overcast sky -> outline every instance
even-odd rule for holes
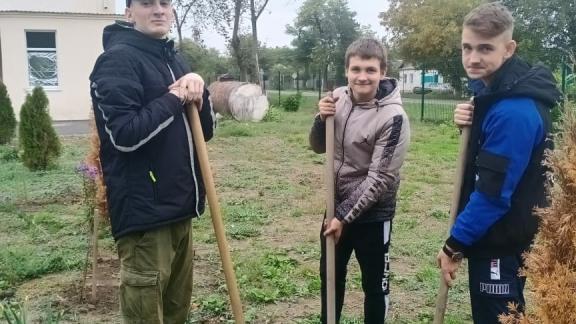
[[[285,26],[294,22],[298,9],[305,0],[269,0],[268,5],[258,21],[258,32],[259,40],[268,47],[283,46],[289,46],[293,37],[285,33]],[[384,35],[384,28],[379,23],[378,14],[387,8],[387,0],[348,0],[349,8],[357,13],[356,20],[363,25],[369,25],[376,33],[380,37]],[[223,51],[227,48],[224,39],[212,30],[208,30],[203,33],[204,42],[207,46],[216,48]],[[123,13],[125,6],[125,0],[116,0],[116,8],[118,13]],[[248,27],[248,20],[245,25]]]

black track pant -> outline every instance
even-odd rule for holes
[[[502,314],[508,314],[508,304],[511,303],[518,305],[518,310],[524,312],[525,301],[523,293],[526,277],[519,277],[518,271],[523,265],[523,260],[521,254],[515,255],[497,258],[483,258],[473,257],[468,259],[469,281],[469,285],[471,301],[473,320],[475,324],[499,324],[498,316]]]
[[[361,269],[362,279],[362,287],[365,295],[364,306],[364,324],[380,324],[384,323],[389,304],[389,251],[391,228],[391,221],[355,224],[346,225],[339,241],[335,249],[336,321],[339,322],[344,300],[347,269],[347,265],[353,251],[354,251]],[[321,231],[321,259],[320,264],[322,309],[321,316],[322,323],[327,323],[326,286],[326,241]]]

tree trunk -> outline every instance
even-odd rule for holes
[[[183,12],[181,16],[178,15],[178,11],[174,7],[173,10],[174,18],[176,26],[178,37],[178,46],[181,53],[183,50],[183,43],[182,30],[184,25],[185,25],[187,17],[191,10],[193,3],[189,3]],[[182,6],[182,2],[178,2],[178,6]]]
[[[328,64],[325,64],[323,74],[323,84],[322,91],[326,92],[328,85]]]
[[[265,0],[261,7],[256,10],[254,2],[256,0],[250,0],[252,30],[253,50],[255,62],[255,72],[256,76],[255,80],[257,80],[257,84],[261,85],[264,82],[261,78],[259,63],[258,52],[259,43],[258,42],[257,25],[257,21],[265,8],[269,0]]]
[[[255,70],[251,79],[256,80],[256,84],[261,84],[260,76],[260,72],[258,56],[258,45],[257,26],[257,22],[258,16],[257,18],[255,7],[254,0],[250,0],[251,21],[252,33],[252,47],[254,58]]]
[[[173,9],[174,21],[175,21],[178,38],[178,47],[181,53],[183,51],[182,36],[182,23],[179,18],[178,14],[175,8]]]
[[[336,87],[343,86],[347,84],[347,79],[345,75],[345,66],[341,64],[336,64],[336,78],[334,87]]]
[[[239,24],[242,4],[242,0],[235,0],[234,20],[232,40],[231,39],[231,44],[233,51],[232,51],[240,72],[240,81],[246,81],[246,70],[242,61],[240,50],[240,40],[238,35],[239,31]]]

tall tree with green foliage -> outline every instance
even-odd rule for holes
[[[219,30],[225,29],[230,26],[231,18],[231,5],[229,1],[215,0],[172,0],[175,24],[178,41],[179,49],[183,50],[184,30],[189,27],[192,31],[192,35],[198,35],[209,26],[215,27]]]
[[[287,27],[287,32],[296,37],[292,44],[297,48],[297,52],[303,63],[312,65],[322,72],[325,82],[327,78],[329,66],[334,66],[337,85],[342,85],[346,83],[344,67],[344,58],[347,47],[361,35],[360,25],[355,19],[356,13],[351,11],[346,0],[306,0],[299,9],[297,17],[293,25]]]
[[[543,61],[555,68],[562,61],[562,57],[568,57],[567,63],[576,64],[576,2],[572,0],[549,0],[545,1],[537,0],[502,0],[503,4],[510,8],[515,19],[515,40],[519,42],[518,51],[522,56],[532,62]]]
[[[32,171],[45,170],[51,167],[55,166],[57,158],[61,155],[61,145],[52,124],[48,109],[49,101],[42,87],[38,86],[33,89],[32,94],[28,94],[20,112],[19,136],[20,140],[20,147],[23,151],[22,160],[25,166]]]
[[[211,81],[215,81],[217,76],[230,72],[232,67],[231,65],[230,58],[221,54],[216,48],[207,48],[204,44],[196,42],[190,39],[185,38],[182,42],[180,53],[190,66],[193,71],[199,74],[204,78],[206,82]]]
[[[266,47],[265,45],[260,48],[260,64],[261,68],[265,71],[269,71],[272,67],[278,64],[283,64],[292,68],[292,72],[295,71],[296,65],[300,64],[296,59],[296,50],[293,48],[285,46],[279,47]]]
[[[252,82],[256,83],[255,79],[256,75],[256,66],[254,58],[254,51],[253,38],[251,34],[238,34],[236,38],[237,42],[233,42],[229,43],[229,50],[232,55],[232,62],[234,63],[234,67],[238,69],[240,81]]]
[[[394,47],[398,49],[400,55],[403,59],[421,67],[438,70],[459,93],[462,89],[461,77],[465,75],[462,66],[460,45],[463,19],[470,10],[480,4],[483,0],[392,0],[388,10],[380,14],[381,23],[391,34]]]
[[[0,81],[0,145],[6,144],[10,142],[15,134],[16,125],[16,121],[11,101],[7,92],[6,86]]]

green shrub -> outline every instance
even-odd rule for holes
[[[266,113],[266,114],[262,120],[264,122],[280,122],[282,118],[282,114],[281,112],[276,106],[272,105],[271,105]]]
[[[0,147],[0,161],[7,162],[18,161],[19,159],[18,152],[17,148],[10,146],[6,146],[4,147]]]
[[[227,308],[227,301],[219,295],[214,294],[205,298],[200,301],[200,308],[203,313],[213,316],[222,316],[226,314]]]
[[[281,104],[284,110],[286,111],[295,112],[299,110],[301,101],[302,101],[302,97],[301,93],[296,93],[298,94],[288,96],[283,100]]]
[[[1,81],[0,84],[0,145],[9,143],[14,136],[16,127],[16,121],[12,105],[5,86]]]
[[[20,147],[23,152],[22,156],[22,160],[25,166],[32,171],[45,170],[55,165],[57,159],[61,153],[61,145],[52,124],[48,109],[48,100],[44,91],[41,87],[34,87],[32,94],[28,94],[20,112],[20,122],[19,127]]]

